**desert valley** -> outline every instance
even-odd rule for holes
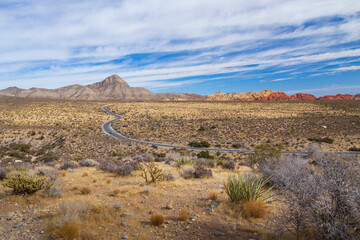
[[[0,189],[0,239],[294,239],[307,239],[318,236],[313,232],[319,217],[334,209],[323,198],[324,194],[330,194],[337,183],[328,182],[331,177],[348,177],[339,190],[346,194],[356,194],[358,180],[360,141],[360,103],[356,96],[329,97],[342,100],[317,99],[305,94],[299,99],[269,90],[249,93],[215,94],[206,97],[182,93],[155,94],[144,88],[132,88],[116,74],[100,82],[86,86],[71,86],[54,90],[35,89],[23,90],[12,88],[0,91],[0,145],[0,174],[2,181]],[[103,106],[124,117],[112,123],[113,130],[129,138],[150,142],[175,145],[180,147],[169,148],[117,139],[106,134],[101,126],[115,117],[102,110]],[[343,225],[358,223],[357,200],[339,199],[347,207],[354,208],[353,213]],[[305,187],[291,182],[300,178],[307,187],[314,181],[325,181],[314,189],[296,190]],[[213,148],[228,150],[249,150],[253,153],[212,151]],[[339,176],[328,170],[329,166],[334,169],[343,168]],[[311,203],[301,198],[310,196],[320,201]],[[358,229],[350,227],[345,233],[354,235]],[[319,171],[314,179],[310,178],[311,171]],[[329,207],[318,212],[319,205]],[[273,99],[275,94],[283,96],[279,99]],[[336,218],[342,219],[342,210]],[[188,146],[202,149],[190,150]]]

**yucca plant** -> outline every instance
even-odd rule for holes
[[[176,167],[180,167],[184,165],[195,165],[194,161],[192,159],[187,156],[183,156],[181,157],[177,159],[176,159],[175,163]]]
[[[231,201],[236,202],[244,201],[255,200],[259,199],[265,201],[269,200],[273,196],[270,194],[271,188],[264,188],[269,179],[263,180],[259,179],[252,175],[244,175],[239,173],[234,175],[230,175],[227,182],[224,185],[227,194],[231,200]]]

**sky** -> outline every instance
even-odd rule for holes
[[[0,0],[0,90],[14,85],[21,88],[41,87],[46,88],[56,88],[74,84],[85,85],[100,81],[113,74],[117,74],[134,87],[145,87],[154,92],[183,92],[207,95],[220,91],[225,92],[245,92],[256,90],[270,89],[291,94],[301,92],[313,94],[317,96],[340,93],[360,94],[360,0],[187,0],[93,0],[89,1],[79,0],[46,1],[40,0]]]

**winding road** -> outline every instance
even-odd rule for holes
[[[157,143],[145,141],[129,138],[114,130],[112,126],[112,123],[123,118],[121,115],[118,115],[112,112],[105,106],[104,105],[103,109],[106,113],[110,114],[116,117],[116,119],[110,121],[103,124],[102,128],[104,132],[112,137],[122,140],[145,144],[149,144],[153,146],[158,147],[170,148],[179,149],[194,150],[203,151],[208,150],[206,151],[227,152],[250,153],[252,153],[255,151],[251,150],[229,149],[207,148],[200,148],[194,147],[182,146],[167,144]],[[294,151],[284,151],[281,153],[288,154],[298,154],[303,155],[308,154],[308,152]],[[360,152],[335,152],[333,153],[341,154],[360,155]]]

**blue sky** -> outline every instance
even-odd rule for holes
[[[0,89],[15,86],[26,88],[34,87],[55,88],[73,84],[88,84],[100,81],[112,74],[118,74],[132,86],[145,87],[155,92],[187,92],[207,95],[218,91],[227,92],[244,92],[263,89],[282,90],[289,94],[300,92],[310,93],[318,96],[339,93],[360,94],[360,0],[258,0],[254,1],[244,0],[134,0],[112,1],[107,0],[95,1],[45,1],[41,0],[35,1],[0,0]]]

